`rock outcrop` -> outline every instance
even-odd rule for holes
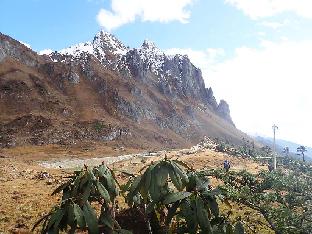
[[[219,115],[224,119],[226,119],[226,120],[234,125],[234,124],[230,115],[230,111],[229,106],[227,102],[223,100],[222,99],[218,105],[216,110]]]

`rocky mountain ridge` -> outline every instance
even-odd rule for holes
[[[200,70],[193,65],[187,56],[178,55],[170,56],[165,54],[149,41],[144,41],[141,47],[132,49],[124,45],[114,36],[100,30],[91,42],[81,43],[51,54],[40,55],[8,36],[0,33],[0,106],[3,111],[0,115],[0,142],[2,147],[27,143],[33,143],[37,144],[35,138],[41,139],[38,144],[53,143],[71,143],[84,140],[97,141],[120,141],[129,142],[132,135],[143,141],[142,145],[151,143],[173,147],[193,143],[205,135],[218,137],[239,141],[243,134],[236,129],[231,119],[228,104],[222,99],[218,105],[211,88],[206,88]],[[23,133],[23,128],[27,128],[34,123],[34,132]],[[36,129],[36,124],[49,123],[42,128]],[[21,126],[17,127],[13,124],[20,123],[19,118],[23,119]],[[32,135],[39,130],[36,136]]]
[[[104,31],[100,31],[95,36],[92,42],[80,43],[51,54],[49,55],[52,61],[63,62],[85,61],[92,55],[105,67],[121,72],[126,77],[132,77],[137,78],[143,81],[151,82],[156,82],[159,89],[166,95],[173,97],[180,96],[198,98],[212,107],[212,109],[222,117],[233,124],[228,104],[222,99],[218,105],[214,96],[211,87],[206,89],[202,76],[201,71],[192,64],[187,55],[181,55],[169,56],[155,46],[153,42],[145,40],[140,48],[135,48],[131,49],[127,47],[113,35]]]

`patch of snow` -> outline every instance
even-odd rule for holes
[[[145,39],[142,45],[138,50],[140,57],[140,59],[150,67],[151,71],[157,75],[159,75],[159,73],[163,70],[161,70],[163,66],[165,58],[165,55],[163,51],[156,47],[155,43]]]
[[[69,47],[61,50],[60,49],[59,53],[65,55],[71,55],[75,57],[78,57],[84,52],[91,54],[93,54],[93,46],[91,42],[86,42],[84,43],[80,43]]]
[[[39,55],[49,55],[54,52],[52,51],[54,50],[49,49],[45,49],[38,52]]]
[[[28,48],[31,49],[31,48],[30,44],[26,43],[22,41],[19,41],[20,43],[24,45]]]
[[[128,51],[129,49],[113,35],[109,33],[102,30],[103,31],[98,32],[94,38],[93,43],[94,48],[108,49],[111,53],[116,54],[125,55]]]

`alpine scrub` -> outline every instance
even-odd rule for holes
[[[121,195],[125,197],[129,210],[143,211],[146,228],[149,233],[158,234],[176,233],[235,234],[243,234],[244,230],[242,223],[238,222],[233,225],[224,217],[220,214],[217,199],[219,195],[219,191],[212,188],[207,177],[197,173],[186,164],[177,160],[170,160],[166,158],[141,169],[140,174],[131,176],[126,184],[119,186],[113,171],[104,165],[97,166],[93,168],[85,166],[81,171],[77,171],[68,180],[54,191],[52,195],[62,192],[63,194],[60,204],[56,206],[45,216],[35,224],[34,229],[42,222],[41,233],[58,233],[62,230],[72,234],[77,230],[87,231],[92,234],[101,233],[132,233],[125,227],[121,227],[116,220],[118,213],[116,207],[116,197]]]
[[[51,212],[45,216],[35,224],[34,228],[43,221],[41,233],[59,233],[59,231],[68,231],[68,233],[75,233],[76,230],[88,230],[89,234],[94,234],[102,232],[109,233],[129,233],[120,228],[114,217],[115,215],[115,199],[119,194],[119,187],[114,175],[113,171],[104,165],[102,165],[92,168],[86,167],[80,171],[75,171],[74,175],[65,183],[58,187],[52,194],[53,195],[62,192],[63,194],[60,204],[54,207]],[[100,208],[100,215],[98,216],[96,211],[91,204],[96,203]]]
[[[241,223],[237,223],[237,227],[233,227],[225,218],[219,215],[219,210],[217,200],[218,190],[212,190],[208,180],[205,176],[200,177],[190,168],[183,162],[176,160],[170,160],[166,159],[151,164],[144,172],[132,179],[124,189],[128,205],[133,209],[143,209],[147,218],[147,223],[150,233],[240,233],[244,233]]]
[[[223,181],[223,184],[218,186],[218,189],[225,198],[239,204],[243,204],[251,208],[260,212],[267,221],[272,229],[277,233],[302,234],[306,234],[311,233],[312,227],[312,200],[311,196],[312,182],[311,175],[312,171],[311,166],[300,163],[290,160],[283,168],[273,172],[263,171],[257,174],[252,174],[246,171],[241,171],[237,172],[231,171],[227,173],[220,169],[198,172],[199,174],[213,176]]]

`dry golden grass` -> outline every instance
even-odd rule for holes
[[[0,220],[0,233],[31,233],[30,231],[34,223],[38,220],[40,216],[49,211],[53,205],[57,203],[58,197],[56,196],[49,196],[56,185],[55,179],[56,180],[61,178],[62,172],[51,171],[50,174],[54,176],[53,181],[51,185],[47,185],[47,180],[42,180],[34,178],[40,171],[41,168],[35,166],[31,166],[24,163],[6,159],[1,159],[0,162]]]
[[[33,225],[40,217],[51,209],[58,202],[59,196],[50,196],[51,193],[70,171],[45,169],[37,165],[36,160],[46,160],[49,153],[60,153],[64,157],[69,157],[68,152],[60,147],[48,146],[44,149],[41,147],[21,147],[0,152],[3,155],[9,155],[20,154],[19,157],[0,158],[0,233],[31,233],[31,229]],[[239,170],[246,169],[254,173],[265,168],[252,161],[245,159],[231,157],[225,154],[215,152],[211,150],[207,150],[194,154],[178,156],[176,151],[167,152],[168,158],[177,158],[187,163],[196,169],[221,167],[224,159],[229,159],[232,164],[232,170]],[[264,218],[257,212],[247,207],[232,203],[232,208],[220,203],[220,209],[223,214],[229,214],[229,218],[233,221],[240,217],[244,222],[247,233],[274,233],[269,227]],[[144,166],[164,157],[164,153],[162,156],[145,159],[134,159],[127,161],[117,163],[111,166],[116,169],[127,171],[132,173],[136,173]],[[52,184],[47,185],[48,179],[42,180],[35,177],[42,171],[48,172],[52,177]],[[128,179],[117,173],[119,182],[123,183]],[[125,207],[124,199],[121,196],[118,200],[121,207]],[[211,180],[213,186],[217,186],[220,182],[215,179]],[[111,147],[106,151],[112,152]],[[91,157],[91,153],[86,155]]]

